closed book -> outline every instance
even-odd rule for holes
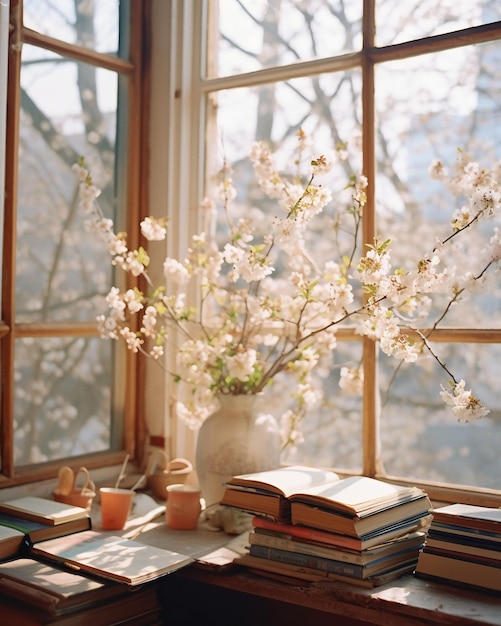
[[[437,524],[431,525],[428,531],[427,538],[431,540],[431,538],[449,543],[481,548],[488,550],[501,551],[501,542],[490,536],[481,535],[478,531],[472,533],[466,532],[458,532],[454,529],[440,526],[440,529]]]
[[[149,626],[162,624],[160,607],[155,586],[145,585],[134,590],[119,594],[116,598],[110,598],[103,602],[92,602],[87,606],[76,611],[54,615],[41,610],[40,607],[33,606],[22,600],[8,596],[0,595],[2,623],[11,626],[111,626]],[[122,584],[122,589],[126,589]]]
[[[299,565],[290,564],[258,557],[248,554],[235,561],[236,564],[243,566],[258,574],[270,574],[274,576],[281,576],[287,579],[296,579],[301,581],[316,582],[328,581],[343,582],[362,587],[371,588],[385,584],[402,576],[411,573],[415,567],[415,562],[397,567],[387,572],[364,579],[360,579],[324,571]]]
[[[393,524],[397,524],[403,520],[417,519],[428,515],[432,504],[426,495],[422,494],[409,501],[387,507],[362,517],[356,516],[341,515],[335,510],[321,506],[314,506],[310,503],[299,501],[291,501],[291,520],[293,525],[301,525],[349,536],[360,537],[368,536],[379,529],[387,527]]]
[[[450,524],[467,529],[475,529],[486,532],[496,533],[501,537],[501,508],[486,507],[464,504],[453,504],[432,510],[433,521],[439,523]]]
[[[77,519],[88,517],[88,511],[84,508],[71,506],[48,499],[32,496],[27,496],[0,503],[0,513],[4,513],[25,519],[39,522],[48,525],[55,525],[65,523]]]
[[[0,526],[0,559],[6,559],[15,556],[21,552],[25,541],[25,536],[23,532],[7,526]]]
[[[25,519],[11,515],[0,513],[0,528],[10,528],[22,533],[25,537],[28,544],[30,544],[91,529],[92,525],[90,516],[88,515],[66,522],[54,525],[49,525],[34,521]]]
[[[249,545],[253,544],[295,552],[302,554],[312,555],[343,562],[361,565],[366,565],[407,549],[419,549],[424,545],[425,532],[416,532],[396,539],[381,546],[361,551],[348,549],[302,540],[295,540],[267,532],[250,531],[249,536]]]
[[[254,528],[259,528],[280,534],[289,538],[297,538],[354,550],[363,550],[375,547],[410,533],[427,529],[432,516],[420,517],[419,519],[405,520],[399,524],[380,529],[369,537],[352,537],[309,527],[276,522],[259,516],[253,516],[252,521]]]
[[[457,583],[477,588],[500,592],[501,590],[501,568],[474,562],[443,555],[436,554],[423,550],[419,556],[415,572],[417,576],[432,578],[447,582]]]
[[[271,470],[235,476],[227,482],[221,504],[235,507],[285,523],[290,522],[291,510],[296,502],[323,508],[347,517],[365,517],[397,504],[400,504],[426,496],[419,488],[396,485],[364,476],[353,476],[342,479],[334,472],[305,466],[289,466]]]
[[[410,550],[406,550],[395,555],[391,555],[371,564],[365,565],[359,565],[325,558],[314,555],[303,554],[269,547],[252,544],[248,552],[252,556],[299,566],[345,576],[350,578],[365,579],[373,575],[385,572],[397,566],[417,562],[419,552],[417,548]]]
[[[92,604],[96,604],[127,593],[127,588],[119,584],[87,577],[73,571],[69,571],[29,558],[20,558],[0,564],[0,594],[14,598],[40,609],[52,615],[59,615],[80,610]]]
[[[64,537],[37,543],[32,546],[31,551],[33,556],[62,564],[81,572],[127,584],[133,586],[155,579],[190,564],[194,561],[192,557],[168,550],[144,544],[134,540],[92,531],[86,531]]]
[[[501,545],[494,548],[488,548],[476,545],[472,545],[462,542],[441,540],[428,536],[426,540],[426,546],[428,550],[432,552],[445,551],[449,552],[455,555],[459,558],[464,558],[473,560],[478,559],[488,559],[497,562],[501,565]]]

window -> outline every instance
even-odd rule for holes
[[[204,42],[202,78],[194,71],[190,95],[200,100],[205,122],[207,176],[212,175],[222,151],[230,164],[237,164],[234,179],[249,180],[250,165],[247,157],[253,140],[266,140],[277,148],[284,164],[290,154],[295,131],[303,127],[312,137],[318,153],[346,141],[348,157],[332,182],[333,194],[341,194],[348,172],[367,174],[369,183],[361,245],[370,242],[379,231],[400,242],[393,252],[405,263],[423,252],[446,225],[456,200],[429,178],[428,167],[435,157],[452,166],[459,147],[488,168],[501,158],[499,107],[501,36],[501,9],[498,2],[482,0],[467,3],[422,1],[396,3],[390,0],[330,0],[257,2],[242,0],[208,0],[203,11],[183,16],[193,24],[195,40]],[[420,367],[400,365],[384,356],[374,343],[362,340],[348,324],[340,333],[330,372],[324,380],[326,403],[303,422],[305,443],[285,453],[285,461],[314,463],[356,472],[389,476],[396,479],[464,486],[488,499],[488,490],[499,490],[501,427],[498,386],[501,336],[499,297],[478,296],[456,315],[449,315],[443,329],[433,333],[433,346],[440,358],[474,386],[492,412],[486,417],[472,424],[458,424],[439,397],[440,385],[449,382],[442,369],[429,357]],[[365,373],[364,395],[358,400],[342,395],[338,389],[340,368],[362,362]],[[334,240],[328,240],[328,223],[319,226],[318,247],[327,257],[335,252]],[[499,279],[492,280],[492,296],[499,296]],[[271,400],[281,398],[276,389]]]
[[[489,168],[500,159],[499,100],[501,40],[501,9],[495,0],[395,2],[391,0],[153,0],[149,1],[11,0],[0,4],[0,35],[6,33],[6,4],[10,6],[9,75],[5,76],[5,36],[0,39],[0,143],[5,133],[5,184],[0,352],[2,379],[2,474],[6,484],[52,475],[62,459],[83,457],[97,464],[123,460],[123,450],[140,450],[145,427],[153,444],[166,447],[170,456],[193,457],[194,435],[174,417],[171,382],[156,365],[131,355],[119,344],[101,341],[95,326],[96,306],[117,276],[112,276],[108,256],[85,235],[76,205],[71,163],[84,153],[103,191],[102,210],[128,231],[131,248],[137,244],[139,214],[169,216],[168,251],[174,258],[184,255],[191,234],[200,231],[199,204],[223,153],[229,162],[237,165],[236,182],[249,179],[248,149],[256,138],[276,146],[283,165],[291,154],[296,129],[305,128],[319,153],[346,142],[348,158],[329,183],[334,193],[341,194],[348,174],[363,172],[370,180],[360,247],[380,231],[395,239],[402,264],[420,254],[447,222],[454,199],[428,175],[428,165],[435,156],[451,165],[460,147]],[[456,499],[458,485],[470,501],[499,503],[501,425],[497,385],[500,364],[499,281],[492,281],[492,297],[479,296],[469,303],[466,315],[449,316],[445,326],[433,333],[433,346],[450,367],[472,384],[492,413],[473,424],[457,424],[437,395],[445,373],[431,358],[421,367],[396,367],[372,342],[362,340],[349,323],[341,329],[328,376],[318,378],[325,390],[326,403],[308,415],[303,424],[304,444],[286,452],[283,461],[309,463],[425,484],[433,498]],[[362,363],[366,377],[361,398],[346,397],[338,389],[340,367]],[[329,216],[316,233],[317,250],[326,257],[337,253],[327,231]],[[7,94],[7,124],[3,124],[1,95]],[[151,63],[145,31],[152,30]],[[159,269],[164,258],[153,258]]]
[[[7,93],[6,126],[0,125],[1,134],[5,134],[5,153],[0,156],[0,170],[5,176],[5,202],[3,208],[2,320],[0,326],[2,420],[1,461],[5,484],[52,475],[63,459],[85,461],[87,465],[122,460],[125,449],[133,451],[136,407],[135,362],[110,343],[100,339],[95,319],[113,278],[108,254],[86,231],[77,198],[78,182],[71,168],[84,155],[101,189],[100,209],[123,229],[136,222],[141,199],[139,189],[141,142],[143,16],[147,16],[148,3],[114,0],[91,2],[80,0],[12,0],[1,5],[2,44],[1,67],[5,69],[8,52],[8,74],[0,71],[0,93]],[[7,19],[11,22],[9,45],[4,45]]]

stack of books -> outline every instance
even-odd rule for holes
[[[59,537],[91,529],[92,525],[88,511],[82,507],[70,506],[40,497],[28,496],[0,503],[0,560],[24,553],[34,543],[48,539]]]
[[[72,626],[83,623],[96,626],[114,624],[141,626],[163,624],[162,608],[157,597],[157,588],[155,580],[195,561],[190,556],[107,533],[93,531],[88,510],[47,499],[28,496],[0,503],[0,611],[5,623],[29,626]]]
[[[419,557],[415,573],[418,576],[495,592],[501,592],[501,509],[463,504],[456,504],[434,509],[425,545]]]
[[[237,562],[258,572],[293,579],[311,580],[334,579],[370,587],[379,585],[414,570],[425,539],[425,531],[431,519],[430,512],[431,504],[427,494],[418,488],[391,484],[364,476],[355,476],[342,479],[333,472],[302,466],[291,466],[268,471],[236,476],[227,483],[221,505],[238,508],[252,514],[253,529],[249,534],[249,551]]]

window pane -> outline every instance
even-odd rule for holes
[[[396,363],[382,357],[381,393],[383,406],[381,422],[382,434],[382,452],[385,469],[389,474],[435,481],[498,489],[501,472],[501,458],[499,454],[501,443],[501,413],[499,407],[499,381],[501,377],[501,346],[497,344],[492,345],[458,344],[435,344],[435,348],[443,361],[466,380],[467,386],[491,411],[488,415],[473,423],[459,423],[440,398],[440,383],[447,387],[449,378],[432,358],[424,359],[422,368],[413,365],[401,367],[395,380],[388,391],[389,383]]]
[[[362,0],[271,0],[217,0],[216,5],[218,28],[217,61],[214,68],[208,68],[209,77],[230,75],[303,61],[332,56],[361,49],[361,26]]]
[[[233,219],[240,217],[252,218],[255,214],[249,207],[261,209],[260,217],[253,225],[253,232],[260,236],[271,233],[278,206],[276,201],[265,197],[259,187],[248,157],[252,143],[257,139],[267,141],[273,149],[277,169],[290,175],[309,175],[311,158],[333,150],[340,143],[349,142],[345,160],[339,159],[330,174],[323,177],[321,183],[332,192],[333,200],[323,212],[312,219],[305,234],[309,253],[319,268],[331,260],[342,265],[343,254],[348,257],[354,245],[353,230],[353,216],[345,210],[351,206],[351,191],[345,189],[350,174],[360,172],[359,118],[360,98],[360,77],[358,72],[346,72],[245,89],[226,90],[211,97],[217,100],[215,125],[218,137],[208,144],[208,161],[212,165],[223,152],[232,170],[231,178],[238,194],[227,209]],[[360,342],[339,342],[331,363],[317,367],[316,388],[323,391],[324,401],[309,411],[301,427],[304,439],[295,449],[288,449],[282,458],[288,462],[323,464],[359,471],[361,467],[361,397],[344,396],[339,390],[339,374],[342,366],[358,367],[361,357]],[[291,379],[286,376],[274,380],[271,390],[263,392],[266,408],[278,418],[289,408],[289,400],[297,389],[291,388]],[[312,137],[313,155],[305,154],[298,168],[296,131],[301,127]],[[227,219],[222,212],[218,228],[221,250],[228,239],[224,227]],[[276,268],[275,278],[280,278],[281,268],[287,263],[272,263]]]
[[[333,354],[332,363],[329,372],[317,377],[317,383],[322,389],[324,396],[321,404],[308,412],[301,424],[301,431],[304,441],[294,448],[287,448],[281,456],[281,462],[317,465],[342,469],[354,472],[361,472],[362,464],[362,397],[359,389],[357,394],[352,395],[341,390],[339,384],[341,367],[357,368],[361,361],[362,350],[359,342],[339,342]],[[280,416],[283,409],[283,399],[289,397],[295,390],[291,386],[282,388],[279,382],[279,386],[273,386],[272,393],[266,394],[267,406],[273,407],[275,416]]]
[[[77,200],[77,181],[70,167],[84,154],[103,191],[99,202],[104,215],[113,216],[115,182],[115,143],[117,100],[117,77],[115,73],[63,58],[26,46],[23,50],[23,64],[21,76],[22,100],[22,113],[20,133],[18,205],[18,234],[16,280],[16,311],[19,322],[95,321],[98,297],[106,293],[111,279],[108,251],[86,232]]]
[[[340,143],[349,142],[351,151],[343,167],[351,173],[360,171],[360,151],[361,87],[359,71],[354,71],[297,79],[249,89],[236,89],[223,91],[212,97],[217,99],[216,141],[222,144],[226,158],[232,163],[248,155],[252,142],[258,140],[266,141],[279,148],[282,158],[281,168],[297,147],[296,132],[302,128],[313,138],[314,150],[319,154],[327,150],[334,150]],[[214,146],[209,146],[209,151],[213,150]],[[341,187],[347,182],[343,179]]]
[[[117,54],[118,48],[118,24],[119,0],[101,0],[95,1],[79,0],[24,0],[24,25],[31,29],[72,44],[83,46],[102,53]]]
[[[115,445],[112,440],[110,391],[112,383],[110,369],[112,344],[97,338],[68,337],[64,338],[21,339],[16,342],[15,371],[15,414],[14,425],[15,465],[24,465],[106,450]]]
[[[498,0],[471,0],[459,2],[455,0],[407,0],[403,3],[399,0],[376,0],[377,45],[381,46],[394,44],[402,42],[494,22],[501,20],[501,6]]]
[[[409,268],[421,258],[432,253],[437,238],[444,240],[452,231],[449,223],[454,211],[466,203],[466,198],[455,198],[443,183],[431,179],[427,171],[433,159],[438,158],[452,170],[460,149],[479,161],[481,167],[492,169],[501,156],[501,126],[499,122],[499,107],[501,70],[498,61],[501,50],[501,42],[453,50],[378,66],[376,91],[379,135],[378,156],[377,206],[379,210],[378,232],[392,239],[392,260],[394,265]],[[443,324],[474,328],[499,328],[501,287],[494,273],[489,271],[480,293],[470,298],[463,306],[452,307]],[[469,260],[469,269],[476,277],[482,270],[479,252],[488,242],[494,227],[499,224],[499,216],[469,230],[463,239],[464,245],[456,259],[460,268],[466,256]],[[447,304],[445,299],[435,307],[429,320],[423,320],[421,325],[434,321]]]

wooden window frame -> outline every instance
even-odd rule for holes
[[[53,477],[62,461],[51,462],[19,468],[14,468],[14,345],[16,339],[24,337],[65,337],[72,336],[99,337],[96,324],[17,323],[15,316],[15,286],[16,224],[18,171],[17,159],[19,138],[21,47],[26,43],[45,49],[72,59],[116,72],[129,78],[128,98],[127,159],[127,223],[130,247],[137,247],[139,236],[137,223],[146,211],[148,188],[143,182],[147,172],[147,117],[144,113],[149,107],[149,69],[151,0],[130,0],[130,47],[128,60],[64,42],[27,28],[23,24],[23,0],[10,0],[10,6],[5,154],[5,180],[2,315],[0,325],[1,355],[0,367],[2,374],[0,439],[2,463],[0,481],[0,488]],[[125,367],[122,404],[124,417],[122,450],[103,452],[79,457],[79,462],[89,467],[111,465],[122,461],[125,451],[133,458],[139,457],[145,435],[142,423],[141,362],[127,353],[122,360]]]
[[[207,78],[201,73],[192,86],[192,93],[199,95],[200,117],[206,116],[205,102],[211,99],[209,94],[228,89],[257,87],[265,84],[297,78],[359,68],[362,76],[362,133],[363,173],[368,178],[367,204],[364,208],[363,233],[363,244],[370,244],[374,241],[375,227],[376,133],[375,108],[375,67],[379,64],[501,39],[501,22],[491,23],[434,36],[429,36],[393,45],[377,46],[375,35],[375,0],[363,0],[362,47],[359,51],[287,65],[260,69],[252,72]],[[377,382],[377,346],[371,339],[363,338],[364,387],[362,444],[363,448],[362,474],[400,483],[410,482],[401,477],[388,475],[384,470],[379,453]],[[434,500],[444,502],[461,501],[498,507],[501,503],[501,494],[498,490],[463,487],[459,488],[443,483],[419,481]],[[501,343],[501,329],[444,329],[434,330],[433,342]],[[210,13],[210,0],[204,0],[204,7],[197,20],[207,20],[208,29],[218,27]],[[354,330],[342,329],[337,340],[361,340]],[[202,26],[198,36],[202,40],[207,36]]]

